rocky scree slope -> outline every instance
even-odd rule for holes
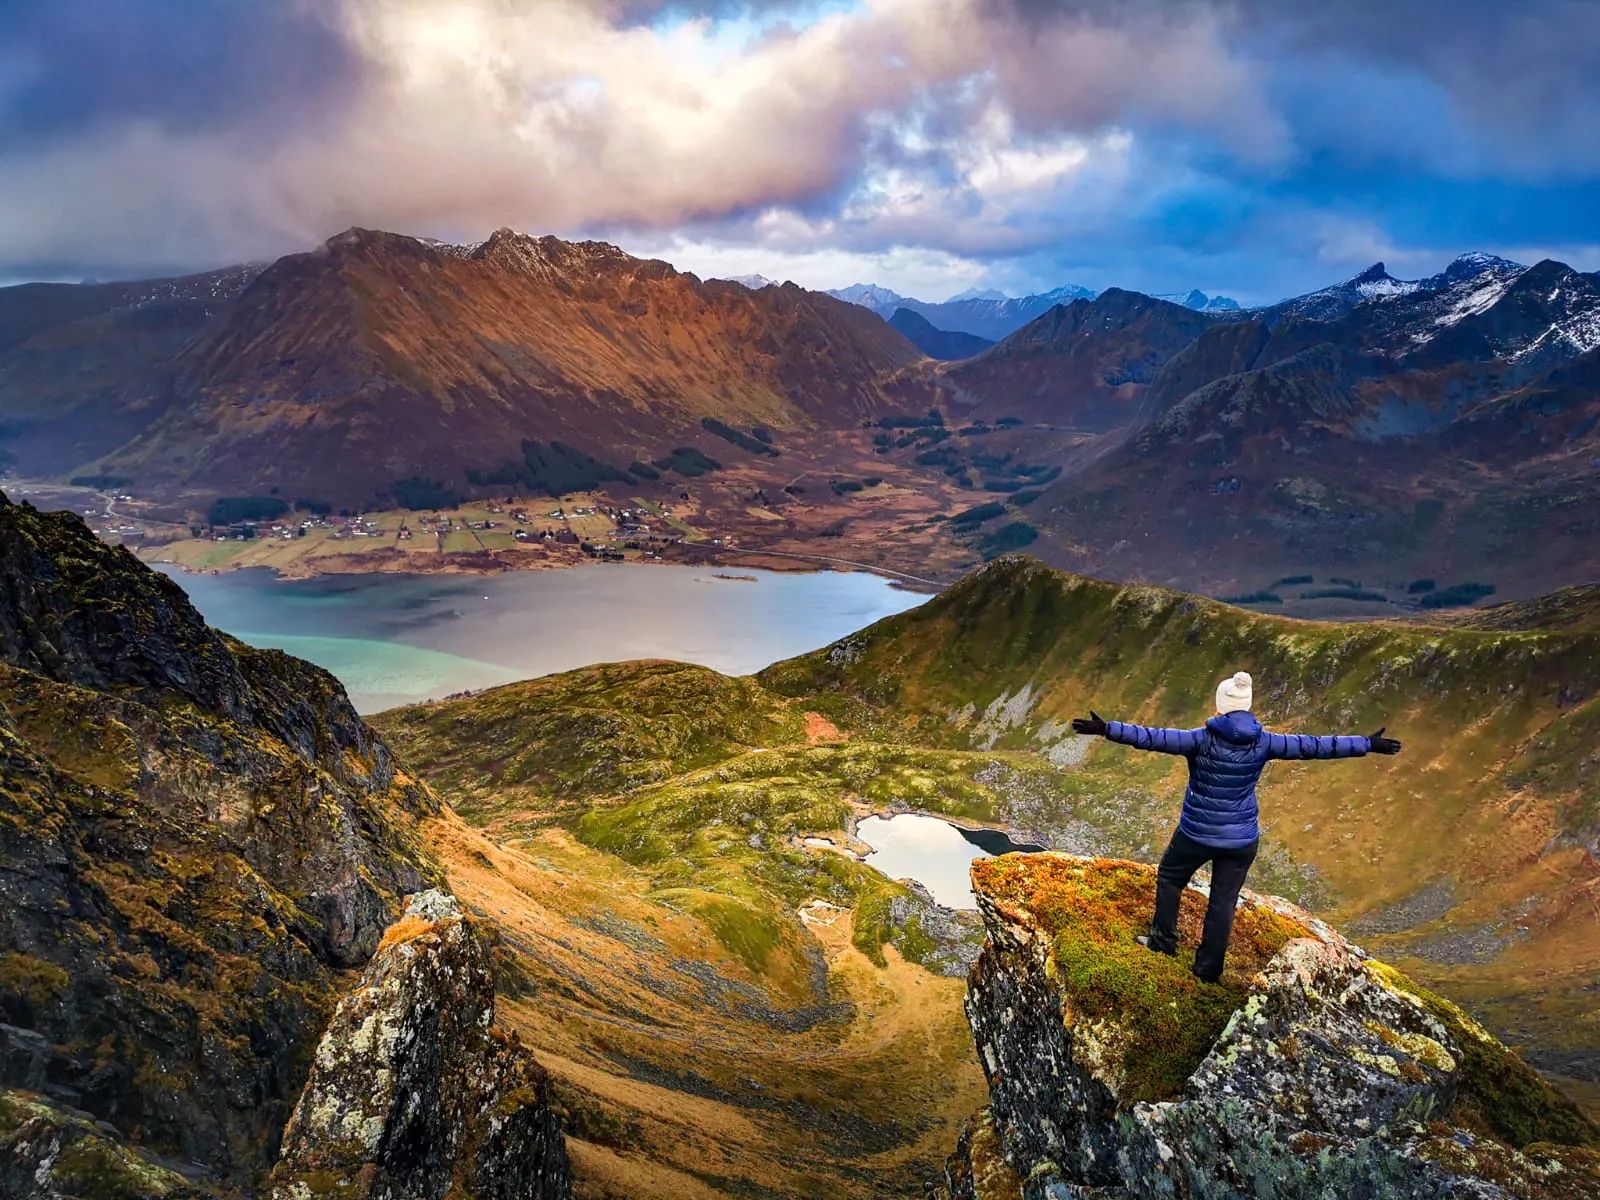
[[[450,1195],[481,1200],[566,1200],[572,1189],[565,1147],[545,1073],[517,1041],[494,1030],[494,988],[491,955],[453,897],[435,889],[410,897],[402,918],[390,927],[355,989],[341,1000],[317,1048],[310,1075],[284,1136],[282,1157],[271,1178],[273,1200],[305,1200],[331,1196],[362,1200],[439,1200]]]
[[[1180,960],[1153,955],[1132,940],[1147,923],[1155,872],[1138,864],[1055,854],[980,860],[972,876],[990,938],[970,977],[966,1008],[991,1090],[991,1107],[969,1124],[937,1190],[947,1200],[1172,1197],[1217,1200],[1245,1195],[1282,1200],[1329,1196],[1553,1200],[1600,1197],[1600,1130],[1456,1006],[1422,989],[1287,901],[1246,892],[1224,978],[1215,986],[1196,982]],[[1192,952],[1205,905],[1191,889],[1183,899],[1180,954]]]
[[[440,809],[434,795],[399,769],[384,742],[364,725],[331,675],[282,653],[251,649],[209,628],[176,585],[94,538],[76,515],[43,513],[0,497],[0,1164],[51,1161],[31,1195],[165,1195],[174,1188],[249,1187],[269,1166],[346,970],[366,963],[405,896],[442,878],[412,826]]]

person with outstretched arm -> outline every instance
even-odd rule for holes
[[[1402,747],[1381,728],[1371,736],[1285,734],[1266,731],[1251,711],[1254,681],[1243,670],[1222,681],[1216,689],[1216,714],[1199,729],[1153,728],[1120,721],[1105,721],[1095,712],[1071,722],[1076,733],[1097,736],[1142,750],[1186,756],[1190,771],[1180,821],[1158,866],[1154,914],[1149,935],[1138,940],[1153,951],[1175,956],[1177,948],[1177,921],[1182,892],[1200,866],[1212,864],[1212,888],[1192,972],[1205,982],[1216,982],[1221,976],[1237,900],[1257,852],[1259,835],[1256,785],[1267,762],[1274,759],[1327,759],[1361,757],[1369,753],[1396,755]]]

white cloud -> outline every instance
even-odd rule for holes
[[[263,140],[230,127],[107,123],[49,147],[0,156],[0,261],[92,259],[108,264],[233,258],[296,248],[354,223],[419,232],[481,231],[507,223],[531,229],[669,228],[780,207],[806,213],[841,192],[853,197],[839,227],[900,224],[921,244],[977,251],[987,238],[1017,243],[1027,222],[1004,210],[1045,196],[1061,203],[1066,185],[1116,153],[1105,124],[1130,107],[1176,123],[1223,118],[1254,145],[1256,122],[1228,115],[1251,110],[1251,82],[1231,66],[1209,20],[1165,21],[1138,33],[1082,23],[1044,39],[982,0],[867,0],[853,8],[824,10],[804,24],[752,24],[741,39],[709,17],[655,25],[624,22],[611,5],[565,0],[517,6],[495,0],[340,0],[336,22],[363,70],[342,108]],[[915,112],[928,114],[929,144],[920,155],[913,139],[895,147],[894,162],[873,158],[885,123],[907,124]],[[1198,111],[1186,78],[1204,85]]]
[[[642,256],[661,258],[705,278],[725,278],[758,273],[779,282],[791,281],[805,287],[824,291],[857,282],[879,283],[904,295],[935,301],[986,281],[989,269],[983,262],[932,249],[901,247],[878,251],[853,251],[823,244],[812,250],[776,250],[763,245],[673,235],[664,237],[623,239],[624,249]]]

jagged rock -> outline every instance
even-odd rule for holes
[[[1152,954],[1132,941],[1146,924],[1154,885],[1152,868],[1124,862],[1045,853],[979,861],[972,874],[989,939],[971,974],[966,1008],[991,1091],[993,1132],[1013,1177],[982,1169],[987,1124],[969,1125],[942,1184],[953,1200],[1180,1197],[1194,1200],[1433,1197],[1487,1200],[1600,1197],[1600,1130],[1458,1008],[1423,991],[1287,901],[1247,892],[1238,912],[1227,972],[1219,985],[1200,984],[1180,960]],[[1204,900],[1187,893],[1179,929],[1191,954]]]
[[[403,917],[388,930],[356,989],[342,1000],[316,1052],[310,1077],[284,1135],[283,1152],[270,1189],[273,1200],[305,1200],[330,1196],[377,1200],[439,1200],[448,1195],[484,1200],[564,1200],[571,1192],[565,1146],[542,1068],[517,1043],[492,1029],[494,996],[490,956],[453,897],[434,889],[411,897]]]
[[[984,1109],[965,1121],[955,1149],[948,1162],[946,1180],[929,1188],[928,1200],[1017,1200],[1022,1194],[1023,1183],[1004,1156],[994,1124],[992,1110]]]
[[[443,878],[417,836],[416,822],[440,810],[430,791],[405,775],[329,674],[282,653],[251,649],[209,628],[175,585],[97,539],[75,514],[41,512],[0,498],[0,1084],[89,1115],[138,1152],[198,1169],[202,1184],[250,1189],[276,1162],[278,1141],[340,988],[338,971],[364,965],[406,896]],[[0,1147],[0,1170],[22,1149]]]

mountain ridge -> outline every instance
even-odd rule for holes
[[[1056,306],[1080,299],[1092,300],[1102,293],[1074,284],[1015,298],[993,289],[969,289],[943,302],[927,302],[898,294],[893,290],[870,284],[856,284],[846,288],[828,290],[829,295],[871,309],[888,321],[899,308],[910,311],[940,330],[983,337],[992,342],[1005,339]],[[1196,288],[1186,292],[1152,295],[1156,298],[1198,311],[1232,312],[1241,310],[1239,303],[1225,296],[1210,296]]]
[[[991,340],[975,335],[938,329],[924,317],[909,308],[897,307],[887,322],[931,358],[946,361],[972,357],[994,344]]]
[[[704,283],[661,262],[633,258],[605,242],[572,243],[499,231],[478,246],[443,249],[401,235],[352,229],[308,253],[284,257],[265,269],[159,362],[123,377],[101,445],[70,444],[77,454],[96,449],[94,469],[183,486],[237,491],[274,484],[293,494],[367,503],[403,477],[429,473],[459,487],[469,470],[493,472],[507,460],[507,436],[563,442],[614,459],[615,469],[668,452],[706,416],[786,428],[856,422],[894,408],[877,379],[919,357],[897,332],[858,308],[789,285],[753,292],[734,283]],[[5,370],[44,336],[35,335],[0,366],[0,398],[21,420],[9,438],[12,456],[39,459],[59,450],[56,430],[96,431],[80,410],[107,402],[100,391],[46,406],[16,395],[25,380]],[[56,470],[75,470],[82,462],[57,456]]]

